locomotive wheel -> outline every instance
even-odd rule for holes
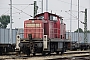
[[[51,55],[51,52],[48,52],[48,55]]]
[[[21,53],[19,50],[16,54],[16,56],[20,55]]]
[[[37,53],[33,53],[33,56],[37,55],[35,54]]]
[[[30,55],[30,48],[29,50],[28,48],[26,53],[29,58]]]
[[[47,54],[44,52],[42,52],[42,55],[45,56]]]
[[[0,47],[0,54],[1,56],[3,52],[3,48],[1,47]]]
[[[82,48],[81,51],[83,50]]]
[[[30,55],[30,53],[27,53],[28,58]]]
[[[59,53],[57,50],[56,54],[58,55]]]
[[[61,51],[61,55],[65,52]]]
[[[0,52],[0,55],[2,55],[2,52]]]

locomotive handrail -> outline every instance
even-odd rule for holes
[[[61,29],[55,28],[49,28],[50,32],[49,30],[49,37],[52,38],[50,37],[55,38],[54,35],[57,34],[57,38],[59,34],[58,31],[59,30]],[[56,33],[55,31],[56,29]]]

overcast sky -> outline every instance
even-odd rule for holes
[[[35,0],[12,0],[13,2],[13,4],[24,4],[22,5],[13,5],[12,9],[13,11],[13,22],[14,22],[12,26],[14,27],[12,28],[23,28],[24,24],[24,21],[33,17],[28,16],[31,15],[33,16],[33,5],[27,5],[29,4],[33,4],[33,1]],[[66,29],[69,30],[70,30],[70,11],[68,10],[70,10],[71,0],[49,0],[48,3],[48,11],[50,12],[52,9],[52,12],[64,17],[64,19],[63,17],[65,24],[66,22]],[[74,31],[78,28],[78,21],[76,17],[78,17],[78,11],[77,13],[78,9],[78,5],[77,7],[78,3],[78,0],[72,0],[73,5],[72,6],[72,11],[73,9],[72,14],[73,12],[72,16],[73,14],[72,19],[72,27],[71,25],[72,29],[71,30]],[[10,8],[9,3],[10,5],[10,0],[0,0],[0,16],[4,14],[6,15],[10,15]],[[84,11],[86,7],[88,11],[88,22],[87,25],[88,23],[87,29],[90,30],[90,26],[89,28],[90,24],[90,17],[89,19],[90,11],[89,13],[90,9],[90,0],[80,0],[80,7],[79,5],[80,8],[79,9],[81,10],[79,11]],[[38,13],[41,13],[41,0],[37,0],[37,5],[39,6]],[[84,13],[82,13],[80,12],[80,18],[79,16],[80,20],[80,21],[84,21]],[[44,13],[46,10],[46,0],[44,0],[44,5],[43,3],[44,7]],[[84,29],[84,25],[80,23],[79,26],[80,28]],[[9,25],[10,25],[9,23],[8,27],[9,29]],[[22,9],[23,12],[21,12]],[[65,12],[66,11],[68,12]],[[26,13],[28,14],[25,14]]]

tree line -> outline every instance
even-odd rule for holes
[[[79,29],[79,33],[83,33],[84,32],[80,27]],[[87,30],[87,33],[90,33],[90,30]],[[78,32],[78,29],[75,31],[73,32]]]
[[[4,15],[0,16],[0,28],[7,28],[7,26],[10,22],[10,16],[8,15]]]

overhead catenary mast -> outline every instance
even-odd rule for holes
[[[37,14],[38,6],[37,5],[37,1],[34,1],[34,18]]]
[[[85,15],[84,26],[84,43],[88,43],[87,36],[87,9],[85,9]]]
[[[71,4],[70,9],[71,9],[70,14],[70,33],[71,33],[72,29],[72,0],[71,0]],[[71,34],[70,34],[70,35],[71,35]]]
[[[70,11],[70,39],[71,39],[71,35],[72,27],[72,0],[71,0]],[[72,48],[72,42],[71,44],[71,50]],[[72,41],[73,40],[71,40],[71,41]]]
[[[10,0],[10,41],[9,41],[11,45],[12,43],[12,0]]]
[[[42,10],[41,8],[43,14],[43,0],[42,1],[41,6],[42,4]]]
[[[78,1],[78,44],[79,42],[79,0]]]
[[[46,12],[48,12],[48,0],[46,0]]]

